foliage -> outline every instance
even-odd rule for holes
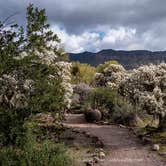
[[[72,78],[72,83],[77,84],[81,82],[83,82],[89,84],[91,83],[94,76],[96,72],[96,69],[90,65],[89,64],[85,64],[77,62],[73,62],[71,70]]]
[[[111,119],[113,122],[117,122],[116,123],[125,125],[130,126],[138,127],[143,126],[143,122],[139,115],[137,113],[133,106],[127,102],[123,100],[124,101],[120,104],[118,104],[114,106],[114,110],[112,114]]]
[[[27,27],[25,33],[23,28],[15,25],[11,25],[10,27],[6,27],[1,22],[0,27],[0,95],[0,101],[1,105],[0,108],[1,112],[0,121],[2,124],[0,128],[0,137],[4,139],[1,140],[1,144],[16,144],[16,137],[24,134],[24,129],[23,125],[25,120],[28,118],[31,113],[46,111],[55,111],[58,113],[64,108],[65,90],[64,86],[62,85],[64,82],[63,75],[59,74],[60,67],[55,64],[59,59],[60,54],[64,54],[63,52],[58,50],[60,48],[56,45],[59,43],[59,39],[57,37],[53,32],[49,30],[49,26],[47,23],[47,18],[45,15],[45,10],[36,8],[35,9],[31,3],[27,8]]]
[[[65,94],[64,95],[64,104],[66,109],[69,109],[71,105],[71,98],[73,94],[73,88],[71,82],[71,75],[70,71],[71,67],[71,63],[67,62],[66,62],[60,61],[62,62],[58,62],[54,65],[58,68],[58,75],[61,76],[62,80],[62,84],[61,85],[64,90]]]
[[[24,149],[21,149],[15,148],[11,146],[11,147],[2,148],[0,151],[0,165],[11,166],[36,166],[40,165],[41,166],[48,166],[46,165],[52,166],[56,165],[60,166],[73,165],[73,162],[71,158],[66,152],[66,148],[61,144],[54,144],[54,143],[47,140],[43,141],[45,142],[39,143],[37,142],[35,136],[31,134],[33,133],[28,133],[27,135],[26,142],[23,148]]]
[[[125,69],[124,69],[122,65],[118,64],[109,64],[108,67],[105,68],[102,72],[103,73],[96,73],[95,77],[94,78],[94,85],[96,86],[100,86],[98,87],[102,86],[111,87],[113,89],[117,89],[121,81],[125,78],[126,74],[127,74]]]
[[[132,73],[121,82],[119,89],[119,93],[127,99],[136,107],[141,111],[143,110],[150,114],[155,116],[155,115],[159,116],[159,120],[160,120],[159,124],[159,128],[164,128],[161,126],[165,126],[163,124],[166,114],[166,107],[165,109],[166,103],[166,99],[165,101],[166,95],[165,91],[166,89],[165,81],[166,79],[166,64],[164,63],[160,63],[162,64],[156,65],[142,66],[137,69],[132,71]]]
[[[89,95],[85,100],[85,102],[83,106],[82,106],[85,111],[91,109],[98,109],[102,112],[102,116],[105,120],[112,121],[116,123],[118,123],[128,125],[133,125],[136,112],[135,111],[131,104],[126,101],[118,94],[117,90],[112,90],[111,88],[107,87],[101,87],[99,88],[95,88]]]
[[[24,135],[25,129],[23,126],[26,119],[29,115],[31,113],[27,110],[3,110],[1,107],[0,110],[0,146],[12,144],[15,144],[20,145],[20,143],[24,140],[22,139]]]
[[[82,110],[80,110],[81,106],[84,104],[85,100],[90,93],[91,93],[92,89],[92,87],[91,87],[87,84],[83,83],[79,83],[79,84],[73,86],[73,94],[72,98],[71,109],[75,112],[77,109],[77,112],[82,112]]]
[[[109,65],[113,64],[118,65],[119,63],[115,60],[109,60],[111,61],[107,61],[103,64],[98,65],[96,69],[97,73],[103,73],[104,72],[104,68],[105,70]]]
[[[85,110],[91,108],[95,109],[99,109],[104,115],[103,115],[104,117],[107,116],[107,118],[110,118],[115,109],[115,107],[117,104],[121,104],[122,102],[121,98],[118,95],[116,91],[109,88],[102,87],[100,88],[96,88],[92,90],[90,94],[86,97],[85,102],[83,106],[83,107]]]
[[[41,49],[43,48],[44,49],[49,50],[53,48],[52,44],[54,43],[47,43],[50,42],[58,42],[60,41],[57,36],[58,35],[54,34],[50,29],[49,31],[49,24],[47,24],[47,17],[45,14],[45,9],[40,9],[36,8],[35,9],[31,3],[27,8],[27,25],[26,32],[27,30],[26,36],[27,34],[26,42],[27,40],[27,45],[28,49],[32,49],[32,51],[37,50],[35,49],[42,51]],[[54,48],[57,49],[55,46]],[[57,50],[52,50],[55,51]]]

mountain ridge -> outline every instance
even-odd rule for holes
[[[166,51],[159,51],[141,50],[117,50],[109,49],[105,49],[95,53],[86,51],[81,53],[68,53],[69,55],[69,60],[72,61],[78,61],[82,63],[87,63],[93,66],[96,66],[109,60],[116,60],[121,64],[127,69],[132,69],[140,66],[141,65],[152,63],[156,64],[162,62],[166,62]]]

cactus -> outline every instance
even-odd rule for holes
[[[85,118],[87,122],[93,122],[101,120],[102,116],[101,112],[98,110],[96,109],[92,110],[94,109],[90,109],[86,111],[85,114]]]

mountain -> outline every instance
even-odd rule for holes
[[[127,69],[130,69],[135,68],[143,64],[147,64],[152,63],[156,64],[160,62],[166,62],[166,51],[156,51],[154,52],[146,50],[136,50],[130,51],[118,50],[106,49],[108,50],[103,50],[96,53],[89,52],[77,53],[69,53],[69,60],[72,61],[78,61],[82,63],[87,63],[93,65],[91,66],[96,66],[109,60],[116,60],[121,64]]]

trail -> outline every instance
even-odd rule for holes
[[[103,143],[104,144],[104,148],[109,152],[106,157],[105,161],[102,164],[102,166],[166,166],[166,161],[159,156],[154,152],[150,150],[139,141],[128,129],[124,128],[119,128],[119,126],[113,125],[101,125],[86,123],[83,115],[81,114],[67,114],[66,116],[66,120],[63,124],[68,127],[77,128],[99,138]]]

